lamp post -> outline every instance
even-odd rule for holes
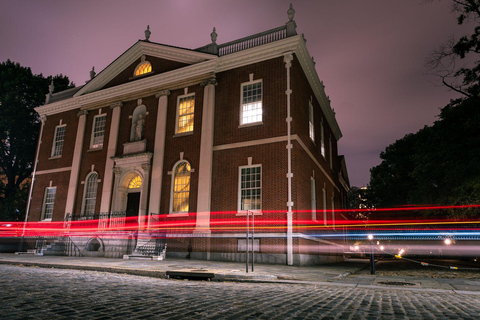
[[[374,238],[372,234],[370,234],[369,233],[368,238],[370,241],[370,272],[373,276],[375,273],[374,256],[374,249],[373,240]]]

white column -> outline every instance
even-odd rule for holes
[[[153,155],[151,175],[152,177],[151,181],[149,209],[150,213],[156,214],[160,214],[160,205],[163,176],[163,166],[165,150],[166,123],[167,117],[168,95],[169,97],[170,91],[168,90],[164,90],[156,94],[156,97],[159,98],[157,116],[157,122],[155,134],[154,154]]]
[[[201,84],[204,85],[204,95],[202,121],[202,125],[200,151],[199,175],[197,203],[197,219],[195,232],[204,233],[210,233],[211,190],[212,180],[213,145],[214,122],[215,100],[215,91],[216,79],[210,79]]]
[[[113,109],[109,136],[108,145],[105,168],[105,172],[103,181],[102,196],[101,201],[100,212],[109,212],[110,208],[110,203],[111,199],[113,174],[114,161],[110,158],[115,156],[118,136],[120,117],[122,102],[118,102],[111,105],[110,108]]]
[[[293,59],[292,53],[287,53],[283,55],[286,69],[287,81],[287,88],[286,92],[287,100],[287,117],[286,119],[287,125],[287,176],[288,192],[287,209],[288,207],[287,216],[287,265],[293,265],[293,213],[292,209],[294,204],[292,200],[292,180],[293,176],[292,169],[292,148],[293,146],[291,142],[291,95],[292,91],[290,87],[290,74],[291,62]]]
[[[67,213],[74,214],[74,208],[78,182],[81,160],[83,145],[84,138],[85,134],[86,116],[88,113],[86,110],[82,110],[77,113],[77,117],[79,118],[77,131],[73,156],[72,167],[69,180],[69,184],[66,202],[65,217]]]

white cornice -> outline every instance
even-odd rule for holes
[[[338,142],[342,135],[329,101],[324,91],[324,87],[318,76],[302,36],[299,35],[220,57],[209,54],[201,53],[179,48],[175,48],[153,43],[139,41],[75,94],[72,98],[41,106],[34,109],[41,115],[48,115],[76,109],[89,104],[117,99],[139,92],[162,88],[169,89],[169,85],[204,75],[212,74],[283,56],[287,52],[294,52],[296,55],[322,109],[328,123]],[[99,89],[121,72],[143,54],[146,54],[178,61],[182,60],[187,63],[194,63],[185,67],[102,90]]]
[[[194,64],[216,58],[216,56],[209,54],[178,48],[143,41],[139,41],[108,66],[73,96],[77,97],[100,89],[124,70],[136,60],[143,55],[148,55],[160,58],[172,60],[188,64]]]

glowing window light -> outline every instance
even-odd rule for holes
[[[261,80],[253,83],[249,83],[242,85],[242,100],[241,121],[241,125],[253,123],[257,123],[262,121],[262,112],[263,114],[262,105],[262,84]]]
[[[178,105],[178,110],[177,117],[178,115],[177,128],[177,133],[189,132],[193,131],[194,121],[195,95],[191,95],[191,96],[179,98]]]
[[[190,180],[190,174],[191,168],[188,162],[185,161],[178,164],[175,169],[173,196],[172,212],[181,213],[188,212],[189,208],[189,202]]]
[[[133,178],[130,182],[128,186],[129,189],[137,189],[141,187],[142,185],[142,181],[141,177],[137,175],[137,176]]]
[[[152,67],[150,63],[151,62],[146,61],[145,62],[141,64],[136,68],[135,72],[135,76],[138,76],[152,72]]]

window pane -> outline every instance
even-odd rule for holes
[[[99,148],[103,147],[104,135],[106,123],[106,115],[102,115],[104,116],[99,116],[95,117],[93,133],[92,148]]]
[[[52,156],[57,156],[62,155],[63,148],[65,136],[65,132],[66,126],[57,126],[55,131],[55,135],[54,148]]]
[[[189,163],[185,162],[181,162],[176,166],[174,175],[173,198],[172,208],[172,212],[188,212],[189,208],[189,202],[190,180],[190,171],[191,169]]]
[[[247,84],[243,86],[242,95],[242,111],[241,124],[245,124],[258,122],[262,122],[262,108],[261,81],[253,84]]]
[[[194,107],[195,103],[194,96],[190,96],[188,97],[184,97],[179,99],[178,106],[178,114],[177,133],[189,132],[193,131],[194,117]]]
[[[261,210],[261,168],[259,165],[254,167],[241,168],[241,175],[240,180],[245,182],[240,182],[240,210]]]

